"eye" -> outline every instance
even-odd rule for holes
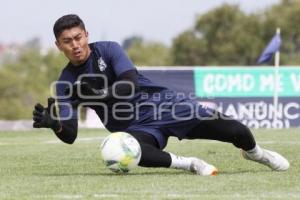
[[[77,41],[81,40],[82,36],[80,35],[79,35],[75,37],[76,42]]]
[[[67,44],[71,42],[71,40],[70,39],[66,39],[62,41],[64,42],[62,43]]]

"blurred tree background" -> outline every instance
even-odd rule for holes
[[[135,63],[141,66],[157,65],[186,66],[208,66],[217,65],[222,66],[231,65],[255,65],[258,58],[267,44],[275,33],[277,27],[281,27],[281,36],[282,40],[281,53],[281,65],[300,65],[300,59],[299,55],[300,45],[300,26],[297,25],[300,19],[300,0],[282,0],[280,4],[275,5],[266,10],[256,13],[252,13],[248,14],[242,11],[237,5],[225,4],[197,17],[192,28],[184,31],[174,38],[171,47],[167,47],[162,44],[151,42],[146,42],[138,37],[131,38],[132,45],[126,46],[129,55]],[[153,52],[156,46],[160,46],[159,51]]]
[[[46,105],[47,98],[50,94],[50,84],[57,79],[63,66],[67,63],[67,61],[62,54],[55,50],[49,50],[45,53],[42,53],[39,40],[35,38],[35,39],[29,41],[20,48],[17,56],[6,59],[1,65],[0,72],[0,115],[0,119],[5,119],[9,120],[14,119],[18,119],[31,118],[33,107],[36,102],[40,102]]]
[[[168,46],[156,41],[145,41],[142,37],[136,36],[132,36],[124,40],[122,46],[127,52],[129,56],[137,66],[238,66],[256,65],[256,61],[266,45],[274,35],[277,27],[281,27],[281,36],[282,40],[281,53],[281,65],[300,65],[300,26],[297,25],[300,20],[300,0],[282,0],[280,3],[258,13],[245,13],[236,5],[225,4],[197,17],[191,29],[185,30],[173,39],[172,45]],[[0,72],[0,119],[31,119],[33,106],[37,101],[46,104],[46,100],[50,93],[50,84],[57,79],[63,67],[66,65],[67,61],[61,53],[53,49],[43,51],[38,38],[34,38],[21,46],[16,54],[12,55],[1,55]]]

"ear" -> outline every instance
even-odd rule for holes
[[[60,43],[56,40],[55,43],[57,47],[60,51],[62,51]]]

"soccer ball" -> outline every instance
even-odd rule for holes
[[[117,132],[111,134],[104,139],[101,145],[101,154],[105,165],[112,171],[118,173],[126,173],[137,166],[140,160],[141,156],[141,150],[140,146],[138,142],[134,137],[127,133],[123,132]]]

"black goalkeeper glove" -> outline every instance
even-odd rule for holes
[[[81,103],[82,102],[93,102],[101,100],[105,100],[105,99],[107,96],[107,90],[103,89],[96,89],[92,88],[89,83],[82,81],[77,81],[72,85],[72,89],[68,87],[67,87],[65,91],[65,95],[69,95],[72,91],[71,97],[72,103],[71,103],[74,107]]]
[[[33,122],[34,120],[33,127],[36,128],[50,128],[55,132],[59,132],[61,129],[61,125],[57,119],[56,121],[57,113],[56,115],[55,103],[55,99],[53,98],[48,98],[48,106],[49,107],[45,108],[39,103],[36,104],[34,108],[33,115]],[[51,111],[52,108],[52,113]]]

